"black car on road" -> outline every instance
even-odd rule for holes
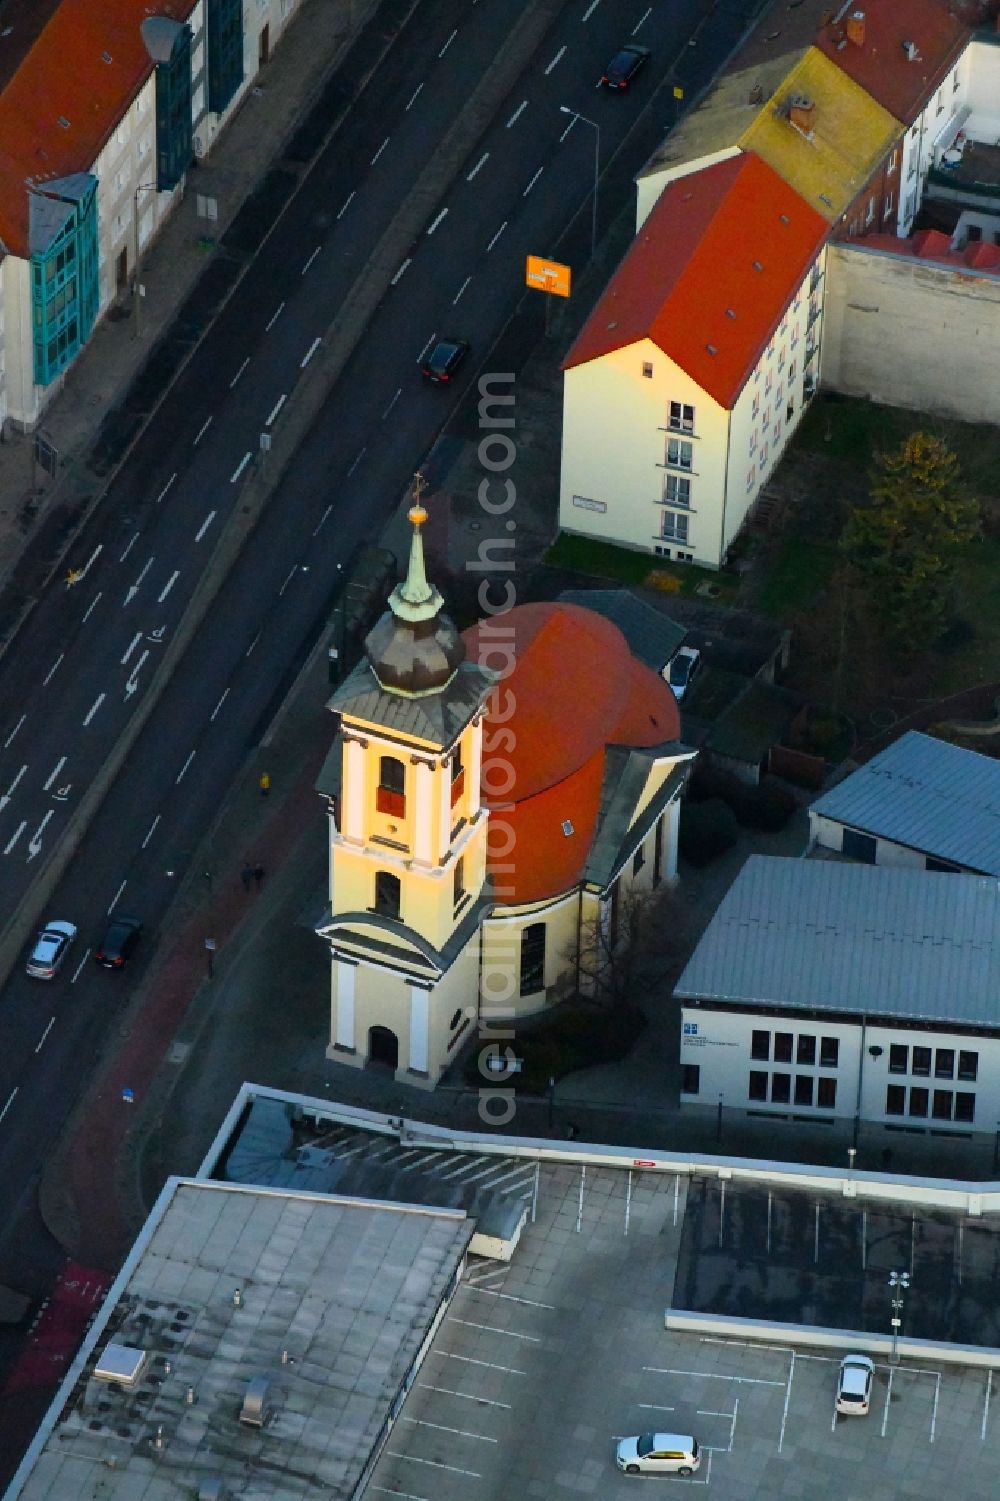
[[[123,969],[135,947],[142,930],[142,924],[137,918],[121,915],[114,915],[110,919],[103,938],[94,955],[95,962],[109,969]]]
[[[629,44],[620,50],[608,65],[600,82],[607,88],[621,90],[628,88],[651,55],[648,48],[635,44]]]

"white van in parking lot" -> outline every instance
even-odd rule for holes
[[[616,1462],[619,1468],[630,1474],[647,1473],[671,1473],[688,1476],[700,1467],[700,1451],[694,1436],[669,1433],[648,1433],[639,1436],[623,1438],[617,1443]]]

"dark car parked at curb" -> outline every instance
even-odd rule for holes
[[[436,342],[427,359],[422,363],[421,370],[425,379],[434,384],[448,384],[459,367],[469,352],[470,345],[463,340],[451,339],[443,339]]]
[[[142,930],[142,923],[136,918],[117,914],[110,919],[102,942],[96,950],[94,956],[95,962],[109,969],[120,969],[124,968],[135,947]]]
[[[628,88],[652,54],[648,48],[635,44],[629,44],[620,50],[609,64],[601,79],[601,84],[609,89],[622,90]]]

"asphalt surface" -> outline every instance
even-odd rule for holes
[[[608,174],[602,183],[602,223],[673,115],[671,78],[690,75],[693,52],[706,81],[746,24],[744,9],[699,3],[590,5],[567,5],[411,247],[348,363],[76,850],[43,916],[69,916],[81,935],[63,973],[51,985],[27,979],[19,963],[2,993],[6,1040],[0,1066],[0,1281],[37,1287],[59,1259],[36,1219],[33,1192],[38,1172],[152,946],[192,852],[327,614],[339,577],[359,542],[374,538],[499,337],[498,369],[513,368],[541,318],[538,302],[517,318],[526,252],[587,254],[594,143],[591,128],[560,113],[563,104],[597,121]],[[0,665],[0,900],[6,913],[17,910],[142,701],[229,518],[238,517],[261,431],[279,432],[328,327],[342,312],[375,246],[525,8],[518,0],[424,0],[333,140],[290,198],[300,162],[276,168],[222,250],[208,292],[225,284],[240,257],[256,257],[134,449],[80,543],[73,567],[83,576],[49,591]],[[88,957],[110,910],[135,912],[148,927],[134,967],[121,976],[98,971]],[[459,332],[474,348],[457,392],[422,387],[415,366],[433,334]],[[610,96],[594,87],[605,60],[632,33],[655,53],[630,96]],[[118,415],[105,434],[108,454],[133,435]],[[657,107],[639,130],[636,113],[655,96]],[[214,298],[203,290],[199,316],[209,317]],[[283,200],[289,207],[271,228],[273,210]],[[181,342],[197,333],[182,317]],[[458,421],[474,421],[474,399]]]

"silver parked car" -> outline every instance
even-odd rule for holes
[[[874,1363],[869,1357],[858,1354],[848,1354],[841,1360],[836,1400],[836,1412],[850,1415],[865,1415],[869,1412],[874,1375]]]
[[[616,1446],[616,1461],[618,1468],[629,1474],[640,1473],[690,1475],[700,1467],[700,1451],[694,1436],[669,1433],[647,1433],[639,1436],[622,1438]]]
[[[38,935],[26,965],[26,971],[29,976],[47,980],[54,978],[64,962],[77,933],[77,926],[65,921],[53,920],[48,922]]]

